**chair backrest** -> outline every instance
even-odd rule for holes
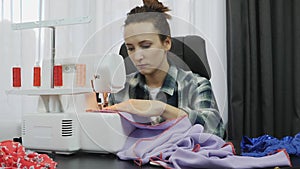
[[[209,79],[211,78],[211,73],[210,68],[207,57],[205,45],[205,40],[202,38],[198,36],[194,35],[187,35],[189,36],[173,37],[172,40],[172,46],[169,53],[168,54],[168,60],[170,64],[173,64],[185,70],[191,70],[191,71]],[[126,73],[128,74],[133,72],[137,70],[136,69],[131,60],[129,59],[127,51],[125,44],[122,44],[121,48],[120,49],[119,54],[123,56],[125,63]]]

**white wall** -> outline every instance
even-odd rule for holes
[[[56,19],[85,16],[88,15],[92,17],[91,24],[66,26],[57,28],[57,58],[79,58],[83,59],[88,55],[93,55],[114,50],[118,50],[118,46],[122,41],[122,26],[124,18],[129,10],[134,7],[142,4],[142,0],[111,0],[107,1],[93,0],[55,0],[47,1],[43,0],[45,7],[43,19]],[[172,36],[187,34],[196,34],[200,35],[206,40],[208,57],[212,71],[212,78],[211,80],[219,107],[225,121],[227,123],[227,113],[226,50],[226,29],[225,0],[162,0],[163,3],[169,6],[172,10],[170,13],[173,17],[171,21],[172,31]],[[0,90],[0,105],[2,109],[0,112],[0,140],[7,139],[19,134],[18,128],[20,123],[22,114],[28,112],[32,112],[36,110],[37,97],[5,95],[5,90],[11,89],[11,67],[16,64],[21,64],[23,69],[23,87],[31,87],[32,83],[32,75],[31,70],[37,56],[37,42],[36,31],[32,30],[22,31],[22,36],[20,36],[20,31],[11,31],[9,22],[2,20],[10,18],[10,12],[4,11],[5,17],[1,16],[0,39],[0,59],[3,66],[0,66],[0,75],[1,79]],[[50,59],[49,34],[49,30],[46,30],[44,39],[42,41],[43,48],[41,57],[45,59]],[[7,125],[9,120],[11,122],[9,128]],[[9,131],[3,134],[2,131]],[[6,121],[5,125],[2,121]],[[0,7],[4,6],[1,3]],[[19,42],[22,38],[22,43]],[[1,2],[9,0],[2,0]],[[0,15],[4,13],[1,11]]]

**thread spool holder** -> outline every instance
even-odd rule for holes
[[[40,89],[18,90],[12,90],[6,91],[7,94],[28,95],[39,95],[43,103],[46,112],[64,112],[61,101],[60,96],[63,95],[68,95],[85,93],[93,91],[90,89],[82,89],[74,91],[74,89],[58,89],[54,88],[54,70],[56,50],[56,26],[62,26],[80,24],[84,24],[92,22],[90,16],[84,16],[84,17],[64,19],[53,20],[41,21],[31,22],[17,23],[13,23],[11,26],[12,30],[19,30],[39,28],[47,28],[51,29],[51,36],[50,40],[51,45],[50,74],[50,89]],[[38,106],[40,106],[40,102]]]

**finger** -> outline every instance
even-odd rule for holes
[[[108,106],[103,109],[105,110],[118,110],[116,106],[114,105],[110,106]]]

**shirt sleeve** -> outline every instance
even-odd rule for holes
[[[192,124],[201,124],[204,128],[204,132],[211,133],[219,136],[223,138],[225,133],[225,129],[224,127],[222,118],[218,110],[217,104],[211,87],[210,81],[205,78],[199,77],[184,89],[185,91],[182,92],[182,98],[185,98],[183,102],[188,102],[183,104],[182,109],[188,113],[190,120]]]

